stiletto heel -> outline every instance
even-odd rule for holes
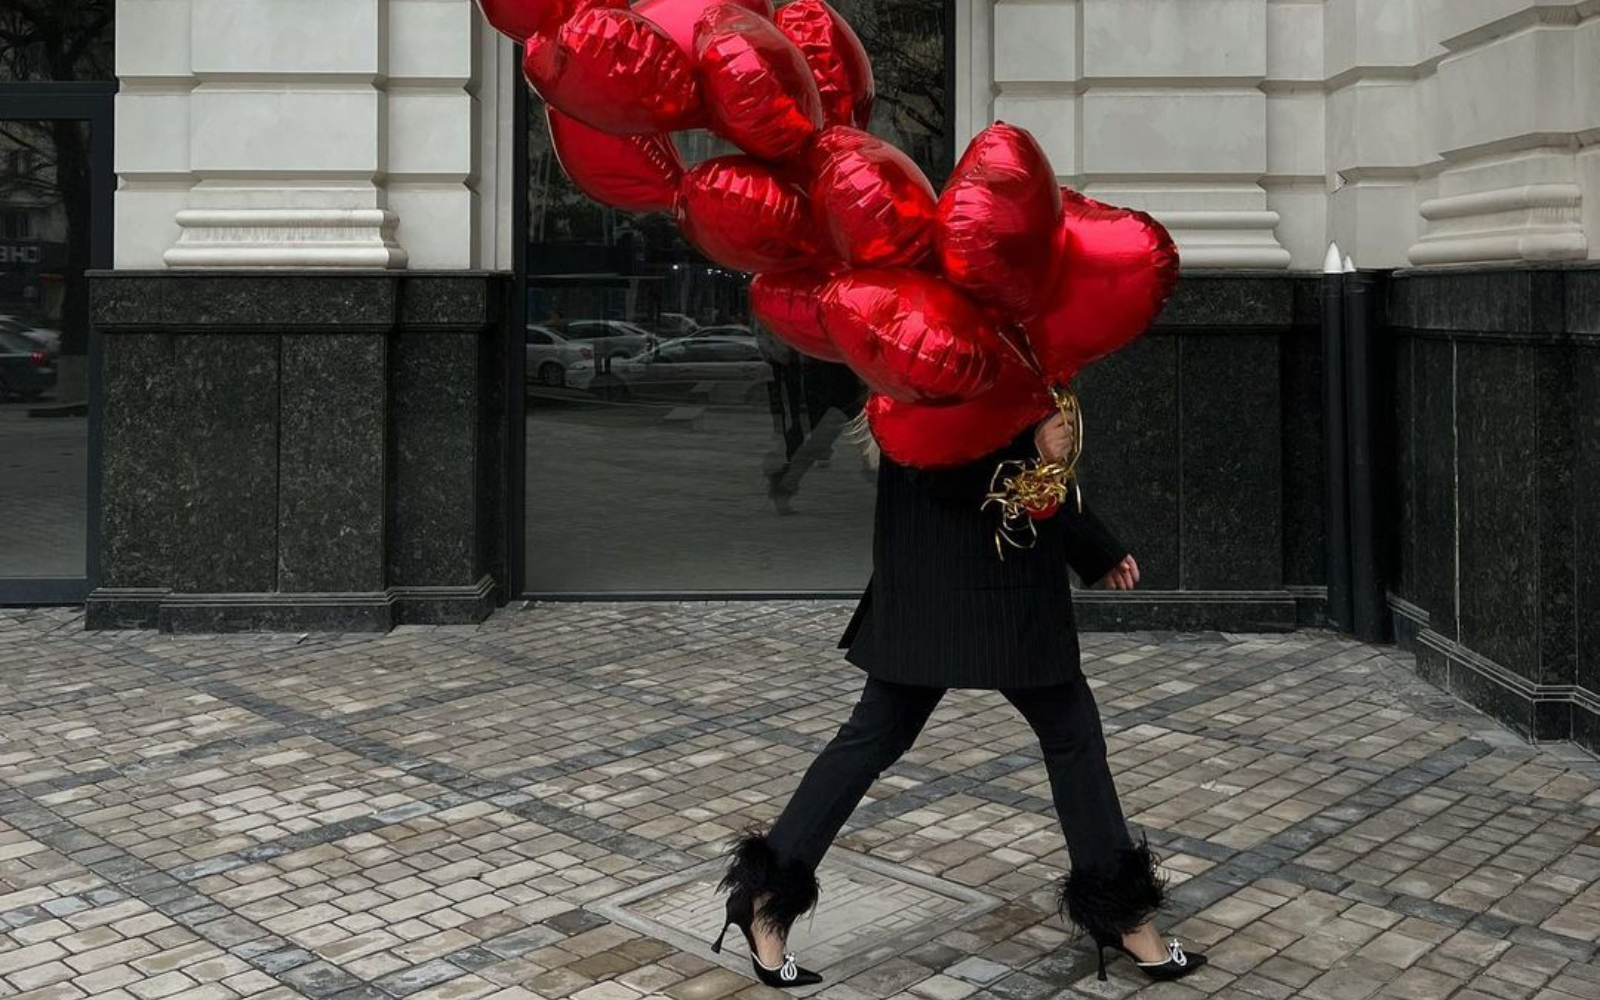
[[[1099,977],[1102,982],[1106,980],[1105,950],[1109,948],[1126,956],[1151,979],[1157,981],[1172,981],[1181,979],[1195,972],[1208,962],[1204,954],[1186,955],[1178,939],[1172,939],[1167,946],[1168,955],[1164,961],[1155,963],[1143,962],[1120,941],[1107,939],[1096,936],[1095,940],[1099,962]]]
[[[737,926],[745,938],[756,978],[764,985],[778,989],[790,989],[810,986],[822,982],[823,977],[815,972],[799,967],[794,955],[785,953],[783,963],[778,968],[769,968],[761,963],[754,932],[756,909],[749,893],[735,890],[726,903],[726,921],[711,949],[714,954],[721,954],[727,928]]]

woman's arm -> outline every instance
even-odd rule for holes
[[[1057,529],[1064,533],[1067,562],[1086,585],[1093,586],[1103,582],[1113,570],[1120,570],[1124,562],[1131,559],[1128,548],[1120,542],[1112,531],[1085,504],[1080,512],[1076,503],[1070,500],[1055,515]],[[1131,585],[1114,589],[1131,589]]]

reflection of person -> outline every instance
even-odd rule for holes
[[[788,450],[785,462],[768,469],[769,496],[780,513],[791,514],[790,499],[798,493],[801,481],[813,466],[829,460],[839,437],[862,412],[865,400],[865,390],[859,380],[847,367],[806,358],[794,366],[801,374],[806,418],[799,447]]]
[[[1058,885],[1063,912],[1103,948],[1125,951],[1153,978],[1176,979],[1204,965],[1204,955],[1186,956],[1176,941],[1163,945],[1151,921],[1162,900],[1162,887],[1150,849],[1133,841],[1118,802],[1096,705],[1080,666],[1068,571],[1111,589],[1131,589],[1138,581],[1138,564],[1094,514],[1069,505],[1039,524],[1036,547],[998,558],[994,538],[997,514],[981,509],[998,463],[1036,453],[1055,461],[1074,449],[1073,433],[1064,419],[1055,416],[1005,449],[976,463],[947,471],[920,472],[883,459],[880,466],[872,581],[841,644],[869,677],[854,713],[813,763],[770,832],[748,834],[735,845],[726,879],[728,925],[748,928],[765,982],[794,987],[821,981],[783,953],[788,928],[817,901],[816,868],[852,812],[878,776],[910,748],[948,687],[1000,690],[1037,733],[1073,869]]]
[[[791,459],[804,440],[803,411],[804,400],[800,353],[758,326],[756,332],[757,347],[773,372],[773,379],[768,388],[775,430],[784,440],[784,461]]]

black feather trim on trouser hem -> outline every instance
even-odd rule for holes
[[[1059,905],[1064,916],[1081,931],[1099,940],[1116,942],[1151,919],[1164,902],[1165,880],[1157,870],[1158,860],[1146,844],[1118,851],[1116,861],[1110,866],[1088,870],[1076,869],[1059,881]]]
[[[718,888],[736,895],[746,893],[753,899],[766,896],[754,918],[774,932],[784,936],[796,920],[816,906],[820,888],[813,872],[803,864],[780,861],[762,832],[751,830],[735,840],[728,853],[729,867]]]

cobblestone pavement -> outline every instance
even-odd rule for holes
[[[0,993],[50,1000],[90,996],[118,1000],[553,998],[708,1000],[778,996],[751,981],[741,946],[714,962],[706,947],[716,855],[731,833],[772,816],[845,712],[861,680],[831,649],[847,610],[834,605],[552,606],[501,613],[480,628],[407,628],[385,637],[204,637],[87,633],[71,611],[0,613]],[[995,695],[952,693],[916,750],[877,786],[825,867],[822,912],[796,929],[803,957],[826,965],[825,998],[1259,997],[1568,1000],[1600,997],[1600,780],[1593,762],[1558,748],[1531,748],[1411,678],[1393,653],[1306,632],[1291,636],[1089,636],[1085,645],[1127,811],[1165,857],[1174,885],[1168,923],[1214,961],[1184,983],[1150,987],[1122,960],[1105,984],[1050,910],[1050,882],[1067,863],[1030,733]]]

